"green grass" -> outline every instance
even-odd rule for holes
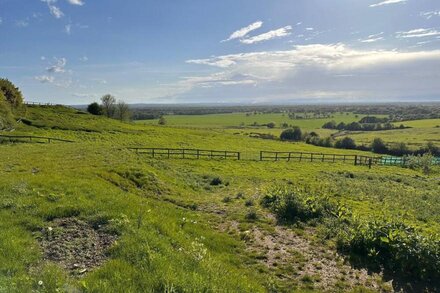
[[[347,154],[360,152],[322,148],[299,143],[289,143],[251,138],[226,132],[222,129],[190,129],[179,127],[136,124],[126,124],[100,117],[83,114],[71,109],[57,108],[29,107],[25,118],[32,122],[31,126],[20,124],[15,134],[42,135],[76,140],[76,143],[55,143],[49,144],[29,143],[0,145],[0,275],[0,292],[51,292],[63,288],[74,288],[87,292],[155,292],[159,291],[194,292],[266,292],[270,287],[283,292],[293,288],[309,290],[313,284],[276,277],[290,272],[287,266],[274,270],[262,267],[255,255],[248,250],[246,241],[237,233],[226,233],[217,227],[236,221],[243,233],[253,227],[269,232],[274,230],[274,223],[263,208],[257,204],[265,189],[275,184],[291,184],[305,188],[312,194],[326,194],[350,207],[360,218],[372,218],[383,216],[390,218],[398,217],[407,223],[416,226],[427,234],[440,232],[440,206],[437,199],[440,189],[437,170],[428,177],[419,171],[392,167],[375,167],[371,169],[339,163],[262,162],[250,160],[256,158],[260,150],[303,151]],[[109,260],[100,267],[79,278],[69,276],[55,264],[44,260],[37,239],[52,219],[73,216],[88,222],[105,219],[120,236],[109,252]],[[242,151],[246,161],[155,159],[126,150],[130,146],[173,147],[189,147],[211,149],[224,149]],[[221,177],[222,184],[216,186],[209,184],[213,177]],[[246,218],[252,212],[258,217]]]

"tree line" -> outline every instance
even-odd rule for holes
[[[335,139],[332,137],[321,138],[316,132],[305,133],[298,127],[294,127],[283,131],[280,136],[280,139],[284,141],[294,141],[298,142],[303,141],[308,144],[317,146],[344,149],[358,150],[365,151],[370,151],[374,153],[396,156],[418,155],[431,154],[435,156],[440,156],[440,147],[436,146],[434,143],[430,142],[416,150],[409,149],[408,145],[402,142],[389,146],[380,138],[376,138],[368,145],[358,145],[353,138],[347,136],[339,139]]]
[[[122,121],[129,121],[131,118],[131,111],[129,105],[122,100],[117,101],[115,97],[111,94],[107,94],[100,98],[101,104],[94,102],[88,105],[87,110],[90,114],[97,115],[101,115]]]

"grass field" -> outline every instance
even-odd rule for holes
[[[286,121],[311,130],[322,125],[322,121],[291,121],[281,115],[213,115],[209,117],[167,117],[167,126],[122,123],[60,107],[29,107],[26,116],[29,125],[21,124],[14,133],[48,136],[74,140],[74,143],[34,143],[0,144],[0,292],[54,292],[79,290],[85,292],[290,292],[294,290],[312,292],[388,292],[408,287],[406,283],[392,282],[393,276],[367,272],[367,268],[353,266],[337,253],[334,238],[323,236],[324,224],[319,222],[311,224],[280,225],[272,213],[258,203],[272,186],[294,186],[313,196],[328,196],[332,202],[342,205],[362,220],[386,219],[390,221],[398,219],[420,230],[423,235],[438,235],[440,231],[439,169],[426,176],[421,171],[394,167],[366,167],[337,163],[266,162],[254,161],[260,150],[313,152],[353,154],[362,152],[322,148],[304,144],[257,139],[231,133],[221,128],[254,121],[261,123]],[[221,149],[244,151],[246,161],[205,160],[153,159],[126,149],[133,146]],[[74,219],[86,228],[80,242],[60,242],[66,227],[59,224],[64,219]],[[103,260],[90,265],[89,256],[82,253],[96,250],[95,231],[99,231],[111,242],[103,255]],[[45,249],[45,243],[59,244],[61,251]],[[350,115],[333,118],[348,121],[358,119]],[[70,256],[58,261],[54,254]],[[82,246],[81,253],[74,248]]]
[[[196,115],[172,115],[164,116],[168,126],[188,128],[211,128],[221,130],[228,133],[248,136],[253,134],[251,133],[270,134],[278,138],[282,131],[281,124],[286,123],[292,126],[298,126],[304,131],[309,132],[313,131],[322,137],[327,137],[338,132],[336,130],[322,129],[322,125],[327,122],[333,120],[338,123],[342,122],[347,123],[358,121],[367,115],[356,115],[352,113],[336,113],[330,118],[306,119],[290,119],[287,114],[260,114],[232,113],[230,114]],[[349,136],[356,140],[356,144],[370,145],[374,138],[381,138],[389,145],[394,145],[398,143],[406,143],[410,149],[417,149],[431,142],[440,146],[440,119],[427,119],[425,120],[405,121],[397,124],[402,124],[412,129],[360,132],[347,132],[345,136]],[[141,120],[136,122],[137,124],[150,125],[157,125],[159,120]],[[276,122],[276,127],[271,129],[264,126],[251,126],[255,123],[262,125],[272,122]],[[379,118],[386,117],[385,115],[374,115]]]

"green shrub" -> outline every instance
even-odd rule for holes
[[[280,138],[281,140],[290,141],[301,141],[303,137],[301,129],[297,127],[294,128],[285,130],[281,133]]]
[[[223,183],[221,178],[219,177],[216,177],[212,178],[212,179],[210,183],[211,186],[218,186],[222,184]]]
[[[282,186],[277,186],[269,189],[261,201],[262,206],[270,209],[277,217],[280,222],[290,223],[300,221],[306,222],[313,219],[320,219],[326,215],[334,212],[335,208],[327,199],[313,196],[306,195],[298,189],[294,189]]]
[[[0,92],[0,130],[12,128],[14,124],[14,118],[11,109],[10,105],[7,103],[6,99],[1,91]]]
[[[440,278],[440,240],[433,237],[425,237],[412,227],[408,226],[401,222],[390,222],[377,220],[370,222],[363,222],[355,224],[339,233],[337,241],[338,249],[343,252],[350,254],[353,259],[365,262],[370,266],[387,269],[393,272],[417,279],[432,280]]]
[[[11,82],[7,79],[0,78],[0,92],[2,92],[6,100],[10,105],[13,109],[14,109],[22,105],[23,101],[23,98],[21,93],[19,89]]]

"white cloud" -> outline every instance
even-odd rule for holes
[[[35,79],[36,80],[42,83],[54,83],[55,80],[53,76],[43,75],[34,77]]]
[[[279,38],[287,36],[291,34],[290,30],[292,30],[292,26],[288,26],[275,30],[270,31],[253,37],[242,39],[239,41],[245,44],[252,44],[256,43],[270,40],[275,38]]]
[[[83,62],[87,62],[89,60],[87,56],[82,56],[84,57],[80,57],[79,60]]]
[[[0,16],[0,26],[3,22],[3,20]]]
[[[84,1],[80,0],[67,0],[70,4],[75,5],[81,6],[84,5]]]
[[[57,1],[58,0],[40,0],[43,2],[47,4],[50,12],[54,17],[58,19],[64,16],[64,13],[58,7],[54,5]]]
[[[430,19],[435,16],[440,16],[440,10],[438,11],[434,11],[424,12],[420,13],[421,16],[427,18],[425,19]]]
[[[262,21],[259,21],[255,22],[246,27],[240,29],[234,32],[230,35],[228,39],[221,41],[224,42],[232,40],[242,38],[246,36],[251,32],[255,30],[260,28],[263,24],[263,22]]]
[[[29,24],[28,20],[19,20],[15,22],[15,25],[18,27],[23,28],[28,26]]]
[[[383,1],[375,4],[373,4],[368,7],[376,7],[380,6],[393,4],[402,3],[406,2],[408,0],[385,0],[387,1]]]
[[[365,43],[371,43],[376,42],[382,40],[384,40],[383,34],[385,34],[382,32],[378,34],[369,35],[367,38],[363,39],[359,39],[360,42]]]
[[[267,99],[292,99],[317,97],[326,98],[397,98],[407,95],[421,96],[436,95],[440,94],[440,86],[438,82],[440,61],[440,50],[422,51],[375,50],[355,49],[339,43],[337,44],[320,44],[297,46],[290,50],[278,51],[265,51],[235,54],[187,61],[192,64],[201,64],[218,68],[219,72],[188,78],[184,81],[189,88],[186,97],[199,94],[201,97],[218,96],[218,91],[209,92],[209,88],[215,86],[222,86],[221,92],[224,97],[229,96],[241,97],[255,100],[258,96]],[[239,90],[231,90],[230,85],[240,86]]]
[[[65,71],[65,67],[67,63],[67,59],[65,58],[58,58],[54,57],[55,63],[45,69],[51,73],[64,73]]]
[[[433,36],[439,36],[440,34],[440,32],[435,29],[431,29],[419,28],[421,29],[416,29],[404,32],[397,32],[397,38],[417,38]]]
[[[72,26],[71,24],[67,24],[66,26],[65,24],[65,30],[66,34],[70,35],[71,34],[71,30]]]

